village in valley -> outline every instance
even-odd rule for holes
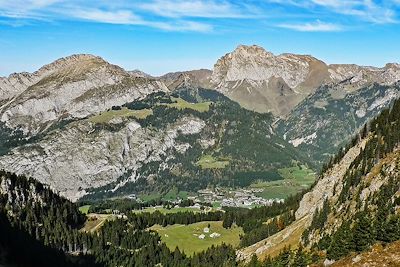
[[[256,196],[256,193],[259,193],[263,191],[263,189],[251,188],[253,189],[239,189],[233,190],[222,188],[218,188],[214,189],[206,189],[198,191],[198,196],[188,197],[188,199],[192,199],[195,203],[201,202],[205,202],[213,204],[219,203],[221,207],[238,207],[251,208],[257,206],[270,206],[273,202],[283,203],[285,199],[265,199],[261,197]]]

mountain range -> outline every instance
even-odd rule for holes
[[[316,170],[345,143],[363,125],[400,96],[400,64],[391,63],[382,68],[342,64],[329,65],[311,56],[290,54],[274,55],[258,46],[241,46],[217,60],[213,70],[197,70],[166,74],[160,77],[153,77],[140,71],[127,71],[93,55],[75,55],[57,60],[33,73],[18,73],[0,79],[0,107],[1,147],[0,168],[36,178],[73,200],[90,195],[137,192],[151,190],[168,191],[172,181],[183,189],[198,189],[216,183],[231,184],[235,177],[248,177],[252,180],[260,178],[259,172],[266,171],[261,178],[267,180],[274,176],[276,169],[297,162],[308,165]],[[195,186],[189,183],[187,177],[198,175]],[[202,162],[210,157],[215,164],[205,167]]]
[[[13,266],[265,266],[399,266],[398,253],[400,233],[400,65],[392,63],[380,68],[351,65],[329,65],[311,56],[284,54],[276,56],[257,46],[239,46],[236,50],[220,58],[212,70],[183,71],[154,77],[139,70],[127,71],[98,57],[90,55],[75,55],[58,60],[32,73],[19,73],[0,79],[0,170],[0,240],[0,265]],[[272,190],[296,189],[292,195],[283,200],[272,200],[267,204],[250,208],[226,206],[218,207],[193,197],[178,201],[161,198],[145,201],[135,199],[137,193],[166,195],[173,191],[190,193],[204,191],[217,195],[223,191],[214,190],[224,188],[233,199],[254,198],[247,193],[259,190],[255,185],[270,186],[275,183],[279,185]],[[184,246],[171,245],[167,242],[180,240],[170,229],[188,229],[195,226],[195,232],[179,232],[188,243],[205,241],[216,244],[190,254]],[[228,245],[216,242],[235,232],[239,242]],[[311,174],[314,178],[309,185],[302,173]],[[291,175],[293,179],[284,179],[284,173]]]

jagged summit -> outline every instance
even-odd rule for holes
[[[323,82],[328,76],[327,65],[323,62],[311,56],[288,54],[275,55],[261,47],[256,45],[248,46],[240,45],[232,52],[227,54],[219,59],[215,65],[211,78],[212,84],[220,91],[243,106],[250,109],[261,112],[271,112],[277,115],[282,115],[287,113],[298,103]]]

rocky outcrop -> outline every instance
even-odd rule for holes
[[[321,209],[325,199],[331,200],[337,197],[340,192],[343,185],[343,180],[344,176],[350,165],[359,154],[362,149],[364,149],[367,140],[364,140],[358,144],[350,149],[345,155],[339,163],[335,165],[329,170],[320,178],[311,191],[305,194],[300,202],[299,207],[295,214],[297,220],[303,217],[309,215],[311,218],[316,209]]]
[[[131,120],[127,120],[121,124],[119,130],[110,131],[106,129],[96,129],[96,125],[88,120],[83,120],[69,124],[66,129],[53,132],[42,141],[13,149],[9,154],[0,158],[0,168],[35,178],[39,181],[49,185],[62,195],[72,200],[76,200],[87,193],[86,190],[110,184],[114,182],[123,183],[136,180],[142,175],[136,171],[145,164],[156,161],[161,162],[168,156],[168,151],[179,148],[176,139],[179,135],[188,135],[198,133],[204,128],[205,122],[197,118],[191,117],[184,117],[175,123],[167,127],[165,131],[146,128],[142,128],[139,124]],[[120,177],[124,177],[121,181]]]

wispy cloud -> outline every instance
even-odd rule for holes
[[[268,2],[282,5],[283,6],[294,6],[302,9],[308,12],[315,12],[315,14],[338,14],[350,17],[351,18],[356,18],[364,21],[378,24],[393,23],[397,22],[396,17],[396,7],[400,2],[400,0],[323,0],[286,0],[288,1],[280,0],[267,0]]]
[[[189,17],[212,18],[240,18],[247,17],[253,15],[243,12],[243,8],[226,1],[196,0],[191,1],[185,0],[155,0],[147,3],[140,4],[138,7],[144,10],[146,10],[164,17],[170,17],[174,18],[181,17]]]
[[[346,1],[340,0],[311,0],[311,2],[315,4],[329,9],[337,13],[343,14],[345,15],[356,16],[363,20],[375,23],[392,23],[396,21],[396,14],[393,8],[389,4],[385,4],[381,2],[377,4],[374,0],[350,0]]]
[[[398,23],[397,14],[399,12],[400,0],[265,0],[261,1],[251,0],[149,0],[145,1],[135,0],[0,0],[0,19],[4,19],[2,24],[17,26],[25,25],[33,21],[55,21],[68,20],[149,27],[167,31],[213,32],[217,29],[234,29],[246,27],[254,24],[274,26],[300,31],[336,31],[345,30],[355,24],[363,25],[368,24],[383,24]],[[248,20],[252,20],[249,24]]]
[[[320,21],[316,21],[316,22],[309,23],[293,24],[281,24],[277,25],[278,27],[283,28],[289,29],[297,31],[308,32],[328,32],[341,31],[342,27],[339,25],[331,23],[324,23]]]
[[[73,12],[68,12],[68,15],[77,18],[92,21],[105,23],[116,24],[121,24],[134,25],[143,24],[143,20],[138,16],[137,16],[128,10],[105,11],[98,9],[92,9],[88,10],[77,10]]]
[[[114,2],[105,1],[55,0],[31,0],[27,1],[19,0],[10,1],[4,0],[0,0],[0,17],[18,20],[81,20],[101,23],[131,25],[138,25],[150,27],[168,31],[185,31],[208,32],[213,30],[214,26],[208,22],[198,21],[198,18],[239,18],[244,17],[236,7],[228,2],[219,3],[210,0],[206,1],[197,0],[189,1],[160,1],[156,0],[145,4],[138,2],[133,2],[125,0],[117,0]]]

